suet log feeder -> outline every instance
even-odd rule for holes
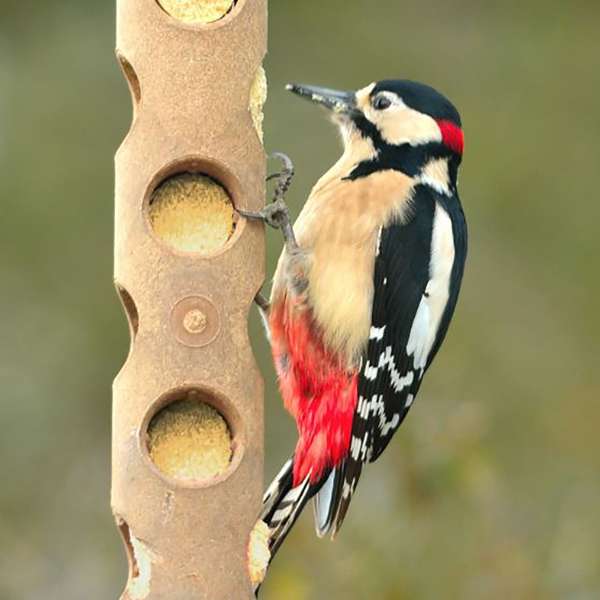
[[[247,322],[249,308],[264,279],[264,240],[261,228],[240,219],[235,209],[260,210],[265,196],[265,159],[262,141],[262,108],[267,88],[262,64],[266,50],[267,0],[117,0],[117,54],[131,90],[134,104],[133,126],[116,155],[115,281],[129,320],[132,342],[128,359],[114,382],[112,507],[128,552],[130,572],[122,600],[239,600],[253,598],[248,549],[263,492],[263,385],[249,344]]]

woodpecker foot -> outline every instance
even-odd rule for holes
[[[239,214],[249,219],[261,220],[271,227],[282,231],[288,250],[292,251],[296,251],[298,247],[290,219],[289,210],[284,200],[284,198],[291,184],[294,174],[294,167],[290,158],[286,155],[282,153],[274,153],[272,157],[278,159],[284,164],[281,172],[270,176],[268,180],[278,178],[278,182],[274,191],[273,202],[258,212],[254,212],[242,210],[238,210]]]
[[[277,152],[272,155],[272,158],[280,160],[282,164],[282,168],[281,172],[273,175],[268,178],[268,180],[277,178],[278,180],[274,195],[274,202],[281,199],[282,201],[291,185],[295,172],[294,166],[292,161],[286,154]]]
[[[239,213],[246,218],[260,220],[264,222],[271,227],[275,229],[283,229],[289,220],[289,211],[287,206],[283,200],[277,200],[266,206],[259,212],[253,212],[242,210],[238,210]]]

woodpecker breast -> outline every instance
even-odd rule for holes
[[[373,271],[379,230],[393,219],[403,220],[409,214],[413,179],[398,171],[389,170],[376,172],[366,177],[354,180],[343,178],[349,171],[343,159],[317,183],[294,226],[297,239],[305,257],[306,302],[327,348],[344,361],[348,369],[355,369],[369,339],[373,294]],[[288,276],[289,256],[284,250],[276,272],[272,299],[274,303],[288,295],[291,285]]]

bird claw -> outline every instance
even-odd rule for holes
[[[278,183],[275,189],[272,203],[267,205],[261,210],[257,212],[251,212],[243,210],[238,210],[239,214],[247,218],[261,220],[274,229],[283,229],[289,224],[290,220],[289,210],[284,200],[284,197],[290,186],[294,175],[294,167],[290,158],[286,155],[282,153],[277,152],[272,154],[271,158],[280,160],[282,164],[282,170],[269,176],[266,181],[277,179]]]
[[[282,200],[291,185],[295,173],[294,166],[290,158],[285,154],[278,152],[272,154],[271,158],[279,160],[282,164],[282,168],[280,172],[269,177],[268,180],[277,178],[278,180],[274,195],[274,201]]]
[[[289,210],[284,200],[285,195],[290,187],[294,174],[294,167],[290,158],[286,155],[282,153],[274,153],[271,157],[282,161],[282,168],[281,172],[267,178],[267,181],[276,178],[279,180],[274,191],[273,202],[264,207],[260,212],[251,212],[238,209],[238,213],[246,218],[261,220],[272,228],[281,230],[289,250],[293,251],[297,249],[297,245],[290,219]]]
[[[261,212],[264,221],[271,227],[275,229],[281,229],[290,221],[289,210],[283,199],[278,199],[266,206]]]
[[[258,212],[251,212],[243,210],[238,210],[239,214],[247,218],[252,219],[260,220],[275,229],[283,229],[289,221],[289,209],[283,200],[279,199],[268,205]]]
[[[266,206],[260,212],[250,212],[242,210],[237,211],[244,217],[259,220],[265,223],[272,228],[284,231],[290,224],[289,210],[284,201],[280,199]]]

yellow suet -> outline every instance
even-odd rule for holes
[[[220,19],[227,14],[235,3],[235,0],[158,0],[165,11],[172,16],[186,23],[208,23],[216,21]]]
[[[254,587],[259,586],[265,578],[271,557],[269,546],[270,528],[260,519],[251,533],[248,554],[250,579]]]
[[[251,88],[250,101],[250,110],[255,128],[262,143],[264,136],[263,129],[264,113],[263,111],[264,105],[267,99],[267,79],[264,67],[260,66],[257,72]]]
[[[223,473],[230,465],[232,454],[232,437],[226,421],[215,409],[189,395],[189,397],[175,402],[162,409],[152,420],[148,430],[148,447],[151,459],[161,472],[179,480],[198,481],[207,481]]]
[[[185,173],[169,178],[153,194],[150,202],[149,215],[154,232],[158,237],[178,251],[209,253],[220,248],[229,240],[235,229],[234,210],[231,200],[226,190],[212,179],[204,175]]]

